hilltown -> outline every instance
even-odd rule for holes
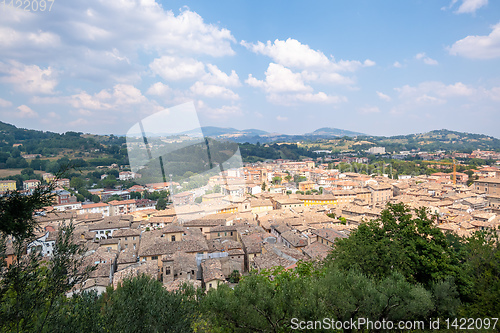
[[[368,175],[328,168],[328,164],[317,164],[311,160],[300,162],[277,160],[272,162],[249,165],[241,169],[232,169],[211,178],[205,188],[177,193],[171,197],[173,204],[162,210],[156,210],[154,201],[143,199],[130,200],[129,192],[162,191],[180,187],[178,183],[159,183],[134,186],[126,191],[94,191],[103,199],[116,193],[125,200],[83,204],[75,200],[67,190],[69,180],[57,180],[57,202],[36,217],[41,229],[36,240],[27,245],[26,252],[37,251],[49,259],[53,253],[59,225],[71,223],[75,226],[74,241],[86,247],[85,264],[98,266],[87,281],[77,286],[77,290],[95,290],[101,294],[110,285],[116,286],[125,278],[143,273],[158,278],[168,290],[175,290],[185,283],[208,289],[229,282],[231,274],[244,274],[252,270],[261,270],[279,266],[292,269],[298,261],[320,260],[326,257],[337,239],[346,237],[361,224],[379,217],[386,204],[403,202],[412,208],[427,207],[437,226],[444,232],[453,232],[465,237],[475,231],[498,227],[500,223],[500,169],[496,167],[484,167],[474,171],[476,178],[471,186],[467,186],[468,175],[459,173],[436,173],[431,175],[401,176],[396,180],[386,175]],[[12,244],[7,243],[7,264],[12,262],[14,254]],[[24,190],[29,191],[39,184],[38,180],[24,182]],[[11,181],[1,181],[0,190],[11,189]],[[206,194],[205,190],[220,188],[220,192]],[[54,180],[47,173],[43,179]],[[137,177],[129,173],[123,177]],[[296,175],[302,181],[294,182]]]

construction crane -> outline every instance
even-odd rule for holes
[[[453,176],[452,181],[455,188],[456,184],[456,161],[454,157],[452,158],[453,162],[435,161],[422,161],[430,164],[434,164],[449,165],[453,165]]]

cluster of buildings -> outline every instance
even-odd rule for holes
[[[52,256],[60,224],[72,222],[75,227],[74,240],[86,247],[85,264],[98,266],[88,279],[76,289],[104,291],[109,284],[116,286],[125,278],[144,273],[159,279],[168,290],[177,290],[184,282],[209,289],[229,282],[231,275],[280,266],[290,270],[301,260],[320,260],[325,258],[336,241],[346,237],[361,224],[380,217],[387,203],[403,202],[412,208],[426,207],[438,228],[465,236],[479,230],[498,227],[500,223],[500,168],[488,167],[476,170],[479,178],[470,186],[464,185],[465,177],[454,185],[449,173],[392,179],[385,175],[368,175],[329,169],[325,164],[316,165],[312,160],[300,162],[278,160],[268,163],[261,163],[231,170],[210,178],[204,190],[184,191],[172,196],[173,203],[164,210],[157,210],[138,200],[123,200],[84,205],[63,210],[56,205],[37,218],[42,230],[35,241],[27,245],[27,251],[38,251],[48,257]],[[169,189],[170,183],[135,185],[133,191]],[[205,189],[221,189],[210,193]],[[294,178],[302,180],[296,184]]]

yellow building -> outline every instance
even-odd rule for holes
[[[299,182],[299,190],[304,192],[313,190],[314,188],[315,183],[311,181],[302,181],[304,182]]]
[[[304,203],[304,206],[321,205],[335,205],[339,202],[337,200],[333,195],[329,194],[325,194],[323,195],[299,195],[297,198]]]
[[[2,180],[4,181],[0,181],[0,192],[11,191],[12,191],[16,190],[17,186],[16,185],[16,181],[14,180]]]

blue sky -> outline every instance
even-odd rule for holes
[[[76,131],[103,134],[125,134],[134,123],[160,110],[190,101],[196,105],[201,125],[242,128],[254,128],[289,134],[307,133],[322,127],[334,127],[376,135],[399,135],[445,128],[453,130],[500,136],[500,2],[484,0],[375,1],[371,0],[319,1],[179,1],[125,0],[119,1],[89,0],[55,1],[50,9],[27,12],[11,8],[9,0],[0,4],[0,119],[16,126],[57,132]]]

